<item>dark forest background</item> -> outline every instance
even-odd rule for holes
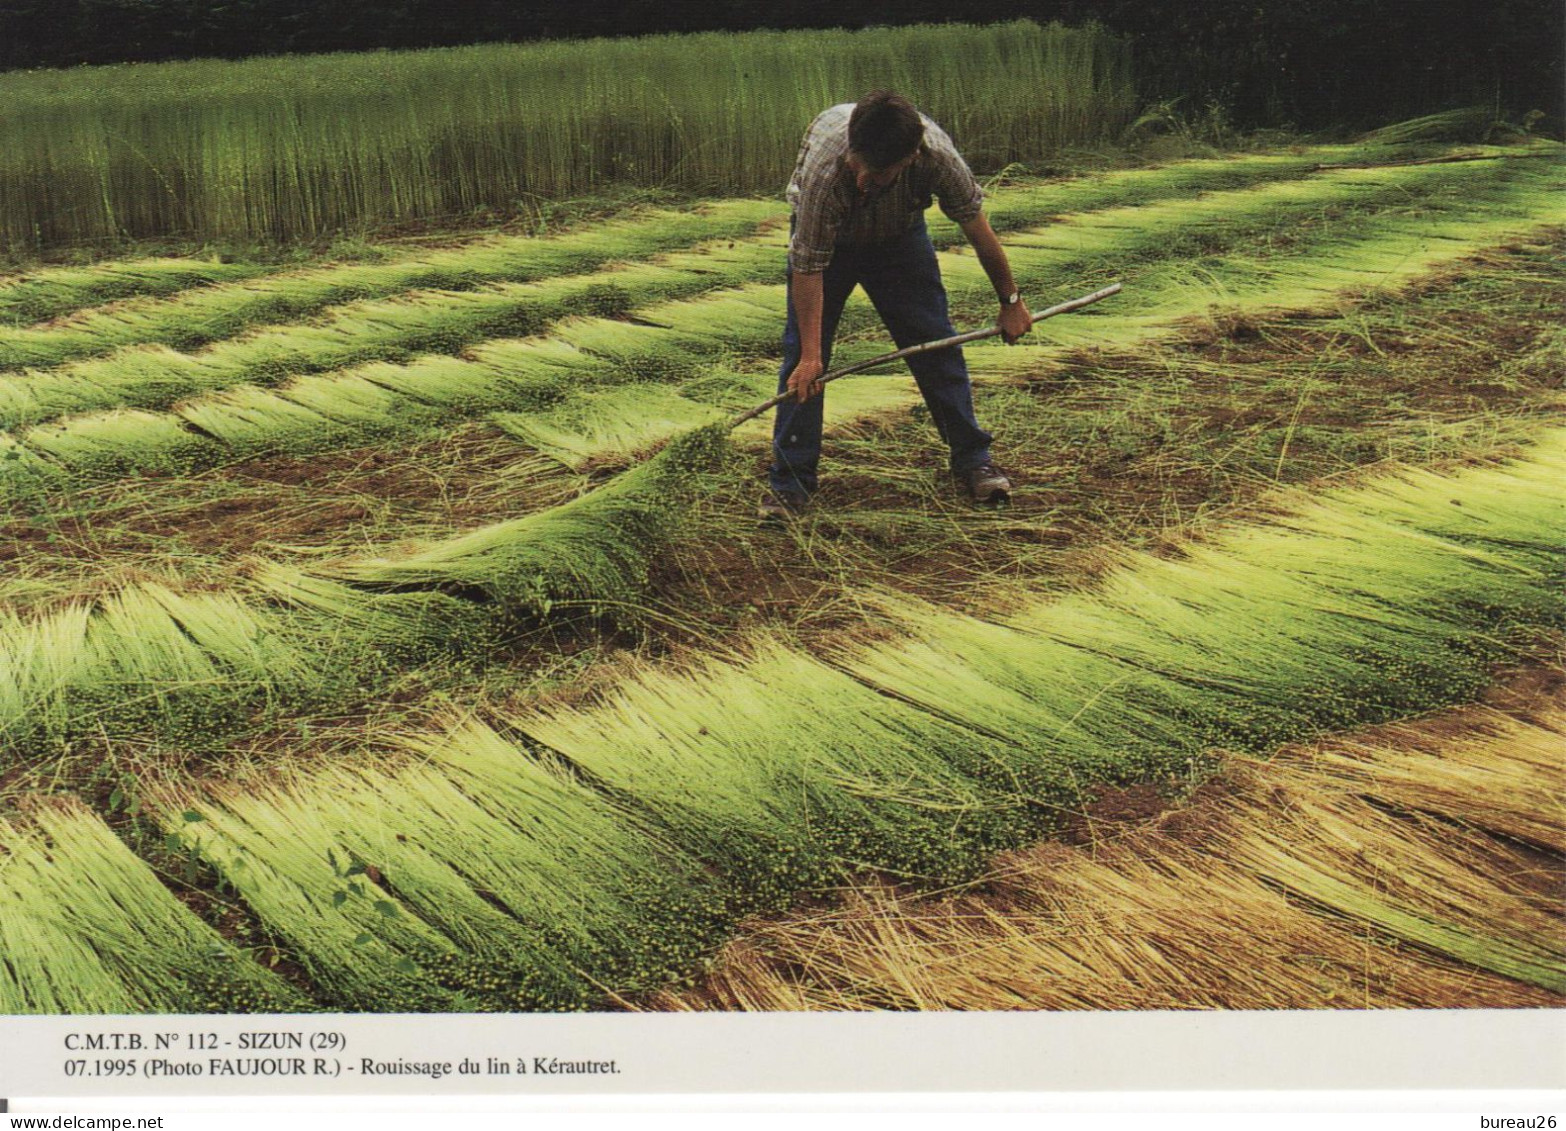
[[[409,48],[503,41],[762,28],[845,28],[943,21],[986,22],[1020,17],[1073,23],[1100,22],[1132,39],[1142,94],[1154,100],[1178,96],[1189,113],[1219,105],[1238,125],[1316,128],[1373,124],[1461,105],[1488,104],[1511,116],[1537,109],[1548,115],[1546,127],[1559,130],[1563,111],[1562,49],[1566,42],[1566,6],[1559,0],[989,0],[981,5],[954,5],[948,0],[904,0],[894,8],[879,0],[734,0],[726,5],[694,0],[387,0],[0,0],[0,69],[385,48]]]

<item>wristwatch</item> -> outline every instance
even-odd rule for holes
[[[1020,291],[1013,291],[1010,295],[1003,298],[1002,301],[1003,305],[1017,305],[1020,301]]]

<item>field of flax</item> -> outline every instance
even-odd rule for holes
[[[829,389],[825,485],[810,516],[786,529],[758,529],[751,514],[768,454],[765,420],[729,432],[725,419],[771,394],[783,313],[784,206],[734,199],[677,212],[646,209],[546,238],[483,236],[440,248],[388,245],[373,263],[217,268],[170,259],[40,269],[0,287],[0,1013],[673,1008],[1224,1008],[1551,1004],[1566,992],[1558,774],[1563,504],[1560,151],[1541,145],[1421,154],[1337,146],[992,186],[988,208],[1034,309],[1119,279],[1125,292],[1081,315],[1040,324],[1023,345],[969,347],[978,407],[1019,487],[1006,510],[972,510],[939,474],[943,454],[906,373],[852,377]],[[959,326],[991,320],[994,296],[954,227],[931,221]],[[1257,936],[1275,940],[1283,962],[1245,977],[1190,959]],[[840,360],[885,349],[874,312],[856,298],[841,325]],[[1164,821],[1081,860],[1064,847],[1161,811]],[[1375,970],[1349,971],[1348,947],[1375,949]]]
[[[713,33],[166,64],[0,74],[0,243],[37,252],[139,239],[291,241],[404,223],[545,210],[554,201],[626,185],[711,193],[770,191],[788,178],[804,125],[822,108],[883,84],[904,92],[953,133],[977,168],[994,171],[1018,153],[1043,154],[1103,139],[1124,126],[1135,110],[1128,44],[1103,29],[1016,22],[983,26],[949,24],[848,31]],[[178,272],[148,278],[163,290],[177,284]]]

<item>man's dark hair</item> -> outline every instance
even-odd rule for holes
[[[907,157],[922,145],[924,130],[923,122],[916,108],[903,96],[883,89],[866,94],[856,105],[850,116],[848,128],[849,147],[874,169],[884,169]]]

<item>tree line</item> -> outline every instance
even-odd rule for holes
[[[1559,129],[1564,111],[1562,49],[1566,41],[1566,7],[1557,0],[1143,0],[992,0],[981,6],[906,0],[893,8],[876,0],[736,0],[717,6],[702,0],[521,0],[0,0],[0,69],[460,45],[474,43],[691,31],[859,27],[946,21],[985,22],[1017,18],[1074,23],[1097,21],[1132,39],[1144,95],[1180,99],[1187,113],[1219,106],[1238,125],[1313,128],[1370,124],[1466,104],[1494,104],[1501,113],[1545,112],[1548,126]]]

